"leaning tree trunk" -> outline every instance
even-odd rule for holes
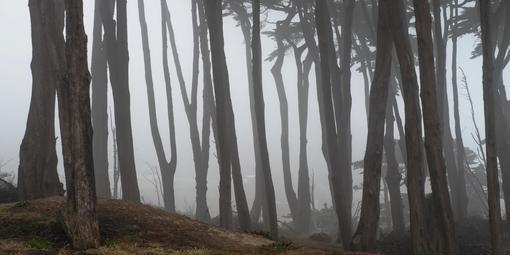
[[[99,197],[111,197],[110,182],[108,170],[108,93],[107,94],[108,82],[107,63],[105,42],[103,39],[103,23],[101,13],[102,0],[96,0],[95,3],[92,58],[91,68],[92,76],[92,122],[94,131],[93,136],[93,146],[96,192]]]
[[[487,176],[489,215],[491,238],[492,252],[496,255],[503,255],[502,244],[502,224],[500,206],[500,196],[497,163],[495,117],[495,111],[496,89],[493,82],[494,76],[494,48],[492,35],[493,31],[490,24],[490,1],[479,0],[482,38],[483,56],[483,88],[484,102],[485,122],[486,142]]]
[[[278,233],[277,212],[275,194],[270,165],[266,135],[265,114],[265,110],[262,83],[262,51],[260,33],[260,0],[252,0],[253,14],[252,42],[253,84],[254,98],[256,117],[256,121],[262,164],[262,168],[264,179],[267,206],[268,208],[268,219],[271,235],[274,240],[278,239]]]
[[[63,39],[61,35],[64,25],[64,1],[44,0],[30,0],[29,5],[32,28],[32,51],[33,57],[31,66],[33,79],[32,88],[32,95],[25,134],[20,149],[20,164],[18,170],[18,199],[26,200],[63,194],[63,189],[58,177],[57,168],[56,142],[55,131],[55,104],[56,86],[59,81],[58,73],[60,72],[58,58],[62,57],[64,50],[62,46]]]
[[[445,159],[443,155],[443,146],[441,132],[441,124],[438,103],[437,93],[438,93],[435,73],[434,52],[434,47],[431,32],[431,21],[430,8],[427,0],[414,0],[414,5],[416,17],[416,29],[418,41],[421,88],[421,96],[423,108],[423,114],[425,134],[425,144],[432,191],[433,206],[432,210],[437,216],[437,226],[432,226],[440,231],[440,237],[445,243],[444,250],[436,250],[435,252],[451,254],[458,254],[458,246],[456,238],[455,225],[452,208],[449,195]]]
[[[363,192],[360,219],[357,229],[352,239],[350,248],[362,251],[374,251],[376,248],[376,241],[380,211],[380,194],[381,170],[383,154],[385,116],[386,108],[388,103],[389,81],[391,74],[393,47],[390,29],[388,19],[389,12],[387,5],[381,4],[379,6],[377,44],[377,51],[375,72],[373,82],[370,93],[370,104],[367,141],[366,150],[364,161],[363,180]]]
[[[205,1],[205,10],[209,31],[213,76],[214,86],[214,90],[216,101],[216,122],[218,134],[218,153],[220,164],[220,185],[219,189],[220,225],[227,228],[231,227],[232,221],[231,190],[231,170],[229,145],[230,143],[227,131],[228,126],[227,119],[226,95],[229,86],[228,73],[224,48],[223,23],[221,2],[217,1]]]
[[[99,246],[100,238],[99,227],[96,214],[96,196],[94,178],[94,171],[92,147],[92,132],[89,89],[90,91],[90,74],[88,70],[87,55],[87,38],[83,25],[83,4],[81,0],[67,0],[66,5],[66,31],[65,60],[59,57],[60,70],[67,68],[65,75],[61,73],[63,79],[58,88],[58,95],[60,122],[60,127],[62,138],[62,145],[64,160],[64,165],[66,176],[67,196],[64,212],[65,228],[71,239],[73,247],[77,249],[87,249]],[[61,42],[60,46],[65,47]]]
[[[400,66],[400,70],[402,78],[402,87],[405,110],[405,132],[407,164],[407,183],[410,214],[410,227],[413,251],[418,254],[430,252],[429,234],[426,229],[428,225],[425,215],[424,164],[424,160],[422,149],[423,144],[421,126],[421,110],[419,105],[418,84],[415,68],[414,57],[411,46],[408,30],[408,25],[405,14],[405,5],[403,0],[382,0],[379,4],[388,4],[390,11],[395,14],[390,15],[390,26]]]

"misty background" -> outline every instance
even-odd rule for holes
[[[0,164],[2,172],[17,173],[19,149],[25,130],[30,100],[32,76],[30,71],[31,51],[30,19],[27,1],[0,0],[0,116]],[[131,109],[136,166],[141,195],[145,203],[157,204],[156,189],[147,179],[153,180],[151,167],[157,167],[157,160],[150,132],[141,40],[137,6],[135,1],[128,1],[128,18],[129,40]],[[225,48],[230,77],[232,98],[241,164],[248,203],[252,204],[255,190],[255,168],[251,122],[249,106],[248,85],[244,41],[240,28],[230,15],[224,18]],[[170,69],[172,82],[177,143],[177,170],[175,178],[175,197],[177,210],[184,212],[193,212],[195,207],[195,174],[189,132],[189,124],[185,114],[174,65],[170,63]],[[280,115],[277,93],[270,70],[273,63],[265,61],[263,67],[263,79],[268,147],[279,215],[286,215],[289,211],[284,192],[280,143]],[[308,130],[308,156],[310,177],[313,181],[315,206],[320,209],[324,203],[331,204],[327,167],[321,150],[322,143],[315,80],[311,79]],[[161,47],[161,18],[160,1],[148,0],[145,4],[150,41],[158,116],[166,116],[166,100],[163,75]],[[482,135],[484,133],[481,58],[469,59],[477,42],[475,38],[469,35],[459,38],[458,65],[464,69],[473,98],[476,117]],[[169,3],[180,58],[187,84],[191,78],[192,47],[191,0],[176,0]],[[288,52],[282,71],[287,92],[289,107],[289,124],[291,169],[295,186],[297,182],[299,140],[296,74],[292,52]],[[353,161],[362,160],[365,152],[367,128],[362,75],[355,70],[359,67],[355,64],[352,68],[352,137]],[[211,146],[210,168],[208,178],[208,204],[213,217],[218,214],[218,189],[219,177],[215,146]],[[470,107],[462,88],[460,98],[460,115],[465,147],[475,148],[471,134],[474,130],[470,114]],[[89,38],[89,58],[92,48],[92,33],[94,2],[84,1],[85,28]],[[273,30],[275,21],[284,18],[279,12],[265,12],[263,32]],[[263,35],[262,40],[263,59],[276,48],[275,42]],[[159,121],[162,138],[167,153],[169,148],[168,122]],[[59,139],[57,143],[60,181],[64,181]],[[362,179],[362,171],[356,170],[353,174],[354,184],[359,186]],[[361,190],[355,190],[353,207],[356,208],[361,198]],[[450,80],[452,70],[448,68],[446,77]],[[506,69],[504,79],[510,78],[510,71]],[[452,95],[451,87],[448,82],[448,95]],[[112,102],[111,91],[109,87],[109,102]],[[398,102],[402,106],[402,98],[398,96]],[[203,81],[199,79],[199,90]],[[449,104],[453,106],[453,100],[448,100]],[[315,75],[312,67],[311,77]]]

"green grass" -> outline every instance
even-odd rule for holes
[[[52,241],[39,237],[35,237],[31,239],[27,241],[26,240],[26,245],[31,248],[39,250],[48,250],[52,248],[53,248],[54,244]]]

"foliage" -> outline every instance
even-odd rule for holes
[[[296,249],[296,247],[290,242],[279,241],[272,244],[260,246],[258,249],[259,252],[263,252],[280,253]]]
[[[34,249],[43,250],[47,250],[53,248],[54,244],[52,241],[41,237],[35,237],[26,242],[26,245]]]

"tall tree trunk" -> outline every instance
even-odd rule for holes
[[[448,173],[448,178],[451,189],[451,194],[452,202],[456,218],[459,219],[465,218],[467,211],[467,205],[464,198],[467,196],[465,185],[462,187],[459,186],[458,178],[459,172],[455,159],[454,146],[451,130],[449,112],[446,71],[446,39],[443,35],[441,17],[441,2],[438,0],[433,0],[434,26],[434,36],[436,52],[436,73],[438,101],[438,108],[440,116],[440,125],[443,145],[443,149]],[[445,20],[443,21],[446,23],[449,21]],[[446,28],[444,33],[447,33]]]
[[[102,16],[105,34],[106,49],[111,83],[114,102],[115,121],[117,129],[117,134],[119,165],[122,185],[122,195],[124,200],[136,202],[140,202],[140,195],[138,186],[134,156],[130,103],[129,80],[129,61],[127,39],[127,19],[126,0],[117,0],[116,5],[117,21],[112,20],[115,8],[114,1],[110,0],[103,1]]]
[[[92,122],[94,131],[93,134],[93,146],[96,192],[99,197],[111,197],[110,182],[108,171],[108,95],[107,91],[108,85],[108,80],[106,50],[105,43],[103,39],[103,24],[101,14],[102,5],[101,0],[96,0],[95,2],[92,59],[91,67],[92,77]]]
[[[265,111],[262,82],[262,51],[260,33],[260,0],[252,0],[253,14],[252,43],[253,82],[253,86],[256,116],[256,120],[262,164],[262,168],[264,179],[266,198],[268,209],[268,219],[270,227],[270,232],[273,239],[278,239],[278,231],[277,214],[275,194],[270,165],[267,144],[265,125]]]
[[[332,93],[332,73],[336,71],[331,69],[336,63],[336,57],[331,59],[331,56],[335,56],[329,11],[326,1],[316,0],[316,8],[315,17],[319,42],[320,58],[320,73],[316,74],[321,76],[321,83],[318,83],[318,92],[321,96],[319,103],[323,118],[322,125],[325,132],[325,140],[323,136],[323,142],[327,147],[325,151],[327,156],[327,161],[329,165],[329,176],[332,194],[339,225],[337,241],[343,243],[345,248],[349,244],[350,234],[349,229],[351,228],[344,225],[345,221],[348,216],[346,214],[347,210],[342,187],[341,186],[345,183],[343,173],[340,166],[341,164],[338,154],[339,153],[337,132],[335,126],[335,122],[334,107]]]
[[[389,11],[387,5],[381,4],[379,6],[377,44],[377,52],[375,73],[370,93],[370,103],[367,144],[364,161],[363,180],[363,192],[360,219],[357,229],[352,239],[350,248],[363,251],[374,251],[376,247],[376,241],[380,211],[380,194],[381,170],[383,154],[384,136],[385,114],[388,102],[389,82],[391,74],[391,66],[393,51],[393,47],[390,29],[388,19]]]
[[[433,210],[439,219],[437,219],[438,226],[431,226],[436,227],[440,230],[441,238],[446,244],[445,250],[438,250],[434,252],[445,252],[448,254],[458,254],[458,246],[456,238],[455,225],[448,189],[445,160],[443,153],[441,130],[440,112],[438,108],[438,92],[435,72],[434,53],[434,48],[431,31],[431,22],[430,8],[427,0],[414,0],[415,13],[416,17],[416,29],[418,41],[421,88],[421,96],[423,108],[423,113],[425,133],[425,144],[432,191],[433,206]]]
[[[63,194],[63,189],[58,177],[57,168],[56,142],[55,131],[55,107],[56,85],[59,81],[58,73],[60,72],[59,59],[64,53],[62,33],[64,18],[64,1],[44,0],[30,0],[29,5],[31,19],[32,45],[32,53],[33,57],[31,65],[33,78],[32,89],[32,94],[29,112],[25,134],[20,149],[20,164],[18,170],[18,196],[20,200],[26,200]]]
[[[496,255],[503,255],[502,244],[502,224],[500,206],[500,197],[496,147],[495,110],[496,90],[494,82],[494,58],[493,31],[490,24],[490,1],[479,0],[480,10],[480,17],[482,38],[483,56],[483,89],[484,101],[485,123],[486,140],[487,176],[489,215],[492,251]]]
[[[459,192],[458,195],[456,208],[458,220],[466,219],[467,213],[468,199],[466,189],[465,172],[466,170],[464,145],[462,135],[462,130],[460,121],[458,88],[457,69],[457,59],[458,45],[457,41],[458,36],[456,31],[457,27],[458,7],[456,7],[451,10],[453,22],[452,26],[452,68],[451,66],[452,74],[452,79],[454,107],[454,111],[456,151],[457,174],[455,178]],[[453,1],[458,6],[458,0]]]
[[[418,254],[430,252],[429,235],[427,229],[428,224],[425,215],[424,167],[424,160],[422,150],[423,144],[421,126],[421,111],[419,103],[418,85],[413,54],[409,37],[404,1],[402,0],[381,0],[379,4],[388,4],[390,12],[394,14],[390,16],[390,26],[400,66],[400,70],[402,78],[402,87],[405,110],[405,130],[407,165],[407,182],[409,206],[410,211],[411,235],[413,252]]]
[[[92,147],[92,132],[90,102],[90,74],[88,70],[87,55],[87,38],[83,25],[83,4],[81,0],[67,0],[66,5],[66,32],[65,61],[61,55],[58,62],[62,71],[67,67],[66,74],[60,73],[63,79],[58,88],[58,96],[61,134],[66,178],[67,196],[64,214],[65,228],[71,239],[73,247],[77,249],[87,249],[99,246],[100,239],[99,228],[96,213],[96,196],[94,178],[94,171]],[[64,47],[62,42],[59,47]],[[58,35],[61,39],[62,34]]]

